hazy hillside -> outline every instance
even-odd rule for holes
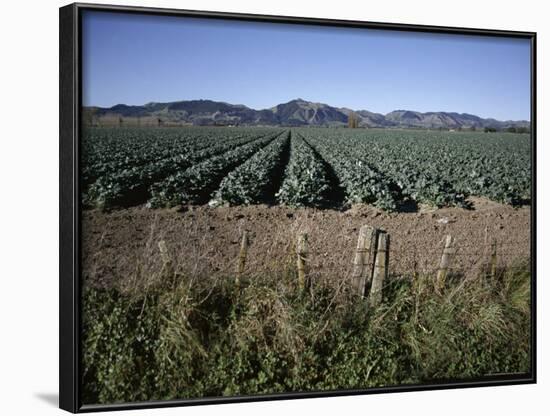
[[[375,113],[365,110],[353,110],[346,108],[338,108],[325,104],[306,101],[302,99],[295,99],[268,109],[255,110],[245,106],[207,100],[193,100],[164,103],[150,103],[140,106],[131,106],[119,104],[109,108],[93,107],[85,107],[86,121],[100,124],[103,121],[120,119],[147,120],[151,123],[161,122],[166,123],[174,122],[197,125],[272,125],[295,126],[347,126],[348,115],[354,111],[361,127],[407,127],[430,128],[468,128],[473,126],[477,128],[492,127],[499,129],[510,127],[529,127],[530,123],[524,120],[516,121],[500,121],[492,119],[485,119],[471,114],[450,112],[428,112],[424,113],[407,110],[398,110],[385,114]]]

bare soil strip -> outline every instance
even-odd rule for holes
[[[431,273],[435,271],[443,249],[444,239],[448,233],[456,240],[456,254],[452,260],[451,269],[469,276],[475,276],[488,257],[493,237],[498,241],[498,266],[511,266],[530,259],[530,207],[514,208],[478,198],[472,198],[473,210],[449,208],[408,213],[387,213],[367,205],[357,205],[346,211],[289,208],[282,206],[267,206],[211,207],[207,205],[167,210],[151,210],[144,207],[137,207],[105,213],[98,210],[84,211],[82,216],[83,242],[83,279],[92,285],[105,286],[131,278],[145,269],[159,267],[160,259],[157,242],[164,240],[180,271],[197,276],[230,276],[235,274],[242,232],[247,229],[250,243],[245,275],[250,276],[279,271],[292,260],[294,239],[299,232],[307,232],[309,239],[309,270],[314,279],[341,279],[350,275],[354,250],[359,228],[366,224],[386,230],[391,235],[390,274],[411,276],[416,267],[417,273]]]

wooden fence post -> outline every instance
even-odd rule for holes
[[[243,231],[241,242],[239,254],[237,270],[237,274],[235,280],[235,285],[237,288],[240,286],[240,282],[245,269],[247,253],[248,249],[249,242],[248,237],[248,231]]]
[[[168,277],[174,273],[173,265],[172,260],[169,255],[167,246],[165,241],[161,240],[158,244],[162,262],[163,263],[161,271],[161,275]]]
[[[384,232],[380,232],[378,236],[378,241],[375,261],[371,288],[369,296],[369,301],[371,306],[378,306],[382,300],[382,291],[384,283],[388,275],[389,252],[390,238],[388,234]]]
[[[479,275],[484,277],[485,278],[487,277],[489,268],[488,255],[488,226],[486,226],[484,230],[484,238],[483,251],[481,259],[479,266]]]
[[[445,244],[437,274],[436,283],[436,292],[439,294],[444,287],[449,267],[450,267],[453,250],[452,246],[453,244],[453,240],[451,235],[447,235],[445,240]]]
[[[300,291],[304,291],[306,286],[306,278],[307,280],[306,271],[307,253],[308,249],[307,244],[307,233],[302,233],[298,235],[296,247],[297,260],[298,280],[298,286]]]
[[[497,265],[497,241],[495,237],[492,242],[491,249],[491,279],[493,283],[494,283],[496,279]]]
[[[364,297],[368,289],[367,287],[371,281],[374,263],[374,259],[376,247],[376,242],[377,230],[370,226],[365,225],[360,228],[355,254],[353,260],[352,283],[357,290],[359,296]]]

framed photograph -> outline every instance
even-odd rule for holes
[[[536,34],[509,31],[83,4],[73,4],[60,8],[60,408],[76,412],[534,383],[536,379],[535,270]]]

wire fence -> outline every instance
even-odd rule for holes
[[[391,274],[410,274],[415,271],[419,273],[433,273],[437,272],[444,247],[443,241],[433,248],[420,250],[413,247],[396,246],[392,240],[389,256],[389,268]],[[464,243],[456,242],[451,255],[451,262],[448,268],[456,272],[462,271],[466,274],[479,271],[479,268],[488,264],[493,251],[491,244],[479,243]],[[525,259],[530,258],[530,246],[527,250],[524,242],[497,242],[495,251],[497,267],[504,268],[524,268]],[[319,268],[323,266],[323,259],[334,256],[334,253],[320,249],[308,251],[310,263],[315,263]],[[355,249],[351,247],[348,253],[340,253],[343,257],[348,259],[350,265]]]
[[[204,228],[193,222],[168,223],[163,226],[152,224],[146,240],[133,242],[131,255],[121,256],[118,252],[119,244],[113,240],[115,233],[101,240],[93,239],[95,247],[85,246],[83,263],[85,267],[82,275],[87,279],[103,282],[122,280],[127,276],[138,273],[145,276],[162,266],[157,244],[161,240],[165,240],[168,252],[173,259],[175,268],[179,273],[200,278],[227,278],[238,274],[243,279],[258,279],[266,275],[278,279],[288,272],[298,272],[296,245],[300,234],[308,234],[306,253],[303,257],[307,272],[312,280],[325,280],[336,283],[344,279],[350,280],[353,272],[360,226],[355,223],[327,227],[316,218],[310,218],[306,224],[289,225],[284,223],[268,229],[261,229],[250,226],[244,220],[223,230]],[[394,226],[388,233],[390,239],[386,269],[389,276],[400,278],[411,278],[416,275],[436,275],[441,268],[441,260],[445,249],[446,231],[453,237],[453,243],[446,269],[450,274],[474,277],[490,272],[492,267],[501,270],[529,269],[531,250],[528,228],[518,228],[518,232],[507,234],[495,227],[494,232],[488,232],[485,228],[450,230],[430,230],[431,234],[420,235],[421,229],[408,232]],[[241,253],[242,233],[248,233],[245,259]]]

